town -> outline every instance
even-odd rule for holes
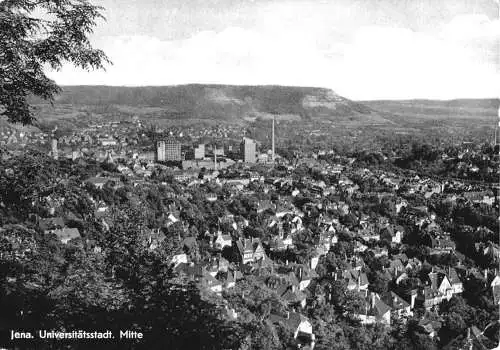
[[[9,131],[3,133],[2,175],[2,245],[1,264],[11,267],[5,271],[6,289],[29,288],[30,293],[65,293],[50,289],[57,277],[44,276],[38,269],[16,277],[14,266],[29,264],[30,259],[55,259],[43,254],[43,241],[52,241],[50,250],[63,259],[85,259],[105,285],[86,287],[97,299],[93,303],[106,303],[106,292],[114,296],[112,310],[121,310],[126,302],[124,283],[132,278],[154,278],[139,275],[129,259],[156,258],[169,266],[169,275],[195,285],[199,293],[207,293],[223,322],[247,326],[259,320],[260,341],[247,333],[241,341],[267,348],[290,346],[305,349],[348,348],[362,328],[366,343],[411,341],[417,348],[482,346],[491,349],[498,341],[498,307],[500,299],[498,224],[499,187],[497,183],[477,180],[477,172],[498,178],[498,150],[466,143],[434,156],[440,161],[453,162],[466,171],[449,178],[367,161],[369,157],[389,158],[382,154],[343,155],[331,149],[303,150],[281,156],[275,144],[276,120],[268,121],[270,144],[245,137],[242,127],[217,127],[202,131],[172,129],[144,128],[137,117],[129,122],[100,124],[57,138],[57,130],[45,134]],[[35,312],[11,301],[2,306],[14,320],[26,322]],[[31,156],[39,164],[36,174],[29,171]],[[34,151],[34,145],[46,147],[46,152]],[[147,341],[147,329],[139,329]],[[48,260],[46,266],[58,269]],[[396,334],[402,326],[405,333]],[[394,165],[402,157],[394,157]]]
[[[186,1],[0,0],[0,350],[112,350],[500,350],[500,198],[499,1],[442,0],[438,1],[246,0]]]

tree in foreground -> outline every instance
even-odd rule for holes
[[[28,99],[33,95],[51,101],[60,90],[56,83],[45,75],[44,69],[49,68],[59,71],[65,61],[83,69],[104,69],[104,64],[110,62],[103,51],[93,48],[88,37],[92,32],[99,19],[104,19],[102,12],[103,8],[92,4],[87,0],[5,0],[0,3],[0,116],[6,116],[10,122],[20,122],[24,124],[33,124],[35,118]]]

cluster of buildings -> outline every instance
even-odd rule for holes
[[[205,168],[209,169],[224,168],[236,162],[240,162],[252,164],[257,163],[271,164],[276,159],[274,145],[274,121],[272,130],[273,138],[272,148],[264,152],[259,152],[259,143],[255,140],[244,136],[239,143],[236,139],[222,142],[212,138],[213,142],[194,142],[186,130],[187,137],[182,131],[175,135],[171,130],[165,138],[156,128],[148,134],[147,130],[133,132],[129,123],[110,122],[104,125],[93,125],[78,134],[66,136],[58,136],[54,133],[44,136],[49,145],[48,154],[55,159],[68,158],[74,160],[81,158],[92,158],[98,161],[107,161],[111,156],[116,162],[127,163],[132,160],[136,160],[147,163],[167,164],[184,169],[198,169]],[[204,134],[203,138],[206,139],[209,135]]]
[[[436,337],[442,324],[439,314],[439,305],[464,291],[464,280],[471,274],[490,287],[497,302],[500,288],[498,273],[493,268],[482,270],[467,265],[461,256],[457,266],[429,265],[429,261],[413,256],[407,256],[408,229],[394,223],[394,219],[379,215],[371,215],[354,210],[352,203],[392,201],[395,216],[404,219],[426,238],[422,243],[427,252],[427,259],[437,256],[455,255],[456,245],[449,233],[442,229],[435,213],[428,206],[413,204],[415,196],[424,200],[460,201],[498,208],[499,194],[474,185],[450,181],[443,182],[427,178],[405,177],[385,171],[375,171],[352,167],[350,159],[345,159],[339,164],[330,164],[315,158],[304,157],[296,164],[286,163],[287,174],[272,176],[253,170],[251,166],[209,171],[201,178],[196,171],[190,177],[182,170],[176,178],[185,188],[185,193],[177,196],[192,198],[190,193],[201,192],[207,202],[217,202],[227,208],[231,201],[240,197],[257,198],[274,194],[276,199],[259,199],[253,209],[265,222],[262,237],[244,237],[245,228],[257,225],[249,218],[240,218],[226,210],[225,215],[219,219],[222,228],[184,239],[181,250],[172,260],[176,272],[192,277],[205,288],[221,296],[233,290],[249,274],[256,276],[262,285],[286,302],[292,313],[271,312],[270,321],[288,324],[296,339],[302,339],[310,348],[314,347],[315,339],[313,323],[305,315],[313,300],[331,301],[333,294],[317,295],[309,288],[315,280],[326,273],[335,281],[344,281],[346,290],[357,295],[363,306],[351,315],[364,324],[381,324],[389,326],[397,319],[404,320],[411,318],[418,309],[421,314],[419,330],[431,338]],[[284,261],[280,256],[297,253],[297,247],[303,245],[301,235],[314,228],[308,261]],[[353,252],[341,257],[345,265],[332,268],[325,261],[326,255],[333,253],[346,236]],[[46,232],[54,234],[65,244],[80,235],[76,230],[44,223]],[[193,240],[207,243],[211,258],[207,260],[194,260],[184,250],[193,245]],[[165,140],[158,151],[166,159],[178,161],[182,146],[174,140]],[[373,266],[369,267],[369,260],[374,258],[382,262],[382,269],[375,274],[386,283],[382,291],[373,290]],[[158,228],[145,237],[149,249],[159,249],[166,235]],[[305,165],[319,174],[326,180],[293,177],[294,170]],[[99,189],[109,182],[116,188],[123,186],[119,178],[98,177],[87,180]],[[500,263],[500,247],[493,241],[479,247]],[[181,213],[183,209],[179,207],[168,212],[166,226],[183,222]],[[208,184],[229,190],[230,198],[221,198],[219,194],[205,190]],[[105,219],[109,204],[96,201],[96,214]],[[250,154],[255,150],[252,140],[243,140],[242,149]],[[240,310],[235,306],[229,309],[232,318],[238,318]],[[195,154],[201,159],[203,155],[203,147],[196,147]],[[354,217],[354,222],[347,224],[341,219],[350,215]],[[137,185],[146,186],[151,183],[137,178]],[[408,292],[407,285],[411,279],[415,284]],[[298,206],[299,198],[307,199]]]
[[[172,177],[183,189],[183,193],[171,194],[174,202],[180,198],[193,204],[195,194],[203,194],[203,205],[219,205],[225,214],[217,218],[218,228],[211,227],[197,236],[182,237],[178,252],[172,258],[174,270],[195,280],[204,288],[223,298],[237,289],[247,276],[254,276],[259,286],[273,293],[284,302],[288,311],[271,310],[268,318],[271,323],[285,324],[297,340],[311,350],[317,341],[313,321],[306,316],[308,309],[322,303],[331,303],[335,294],[332,286],[342,281],[345,291],[358,298],[361,306],[349,315],[366,325],[376,324],[391,326],[395,320],[405,321],[419,314],[418,328],[421,333],[435,339],[443,322],[438,306],[465,292],[464,282],[472,276],[485,286],[496,305],[500,300],[500,277],[493,265],[483,269],[471,265],[462,253],[457,254],[457,245],[452,234],[444,229],[442,223],[449,218],[439,218],[431,203],[464,204],[485,212],[497,210],[500,198],[498,187],[457,180],[443,180],[402,175],[383,170],[371,170],[354,166],[357,159],[340,157],[335,162],[325,161],[326,151],[304,152],[293,160],[279,159],[280,171],[272,171],[278,160],[275,154],[274,125],[273,121],[271,150],[259,154],[259,143],[245,136],[239,144],[223,145],[199,142],[185,142],[173,135],[157,140],[152,147],[152,138],[140,132],[125,139],[110,131],[121,128],[120,124],[90,127],[90,131],[98,134],[97,138],[86,133],[81,138],[64,140],[64,144],[82,144],[88,148],[95,144],[93,153],[81,149],[61,150],[56,136],[50,138],[50,155],[56,159],[63,157],[75,159],[90,157],[116,165],[116,172],[113,176],[97,174],[83,182],[101,190],[108,183],[114,188],[126,187],[119,175],[129,177],[132,187],[169,186],[150,178],[156,169],[169,169],[172,162],[180,165]],[[84,233],[66,226],[68,219],[57,215],[64,204],[64,198],[49,197],[43,200],[49,208],[49,216],[35,219],[42,233],[54,235],[64,245],[83,239]],[[164,213],[165,220],[161,226],[144,233],[144,245],[150,250],[160,249],[170,226],[181,224],[184,232],[190,232],[189,224],[182,214],[185,208],[172,206]],[[475,254],[484,256],[495,264],[500,263],[500,245],[494,241],[473,243]],[[113,204],[90,198],[95,207],[95,216],[107,227],[113,224],[106,218]],[[252,199],[256,204],[245,213],[237,213],[228,209],[243,199]],[[242,311],[237,305],[228,305],[228,317],[237,320]],[[458,263],[454,266],[433,262],[447,256],[454,256]],[[367,202],[373,209],[385,205],[388,213],[360,210]],[[425,256],[417,256],[408,242],[418,242]],[[189,253],[194,249],[205,249],[202,260]],[[326,279],[328,283],[320,289],[311,287]],[[468,151],[456,157],[466,160]],[[270,165],[259,170],[254,164]],[[94,252],[101,253],[101,247],[93,246]],[[298,176],[301,167],[309,170]],[[328,263],[333,259],[343,262],[336,264]],[[477,227],[485,232],[487,228]]]

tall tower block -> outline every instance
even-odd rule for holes
[[[156,161],[165,161],[165,149],[166,149],[165,145],[165,141],[159,140],[161,141],[157,141],[156,146]]]
[[[54,136],[51,141],[51,154],[53,158],[53,159],[57,160],[58,158],[58,141]]]
[[[245,137],[244,136],[243,140],[240,145],[240,150],[242,158],[243,158],[243,162],[248,163],[256,163],[256,145],[255,141],[249,138]]]

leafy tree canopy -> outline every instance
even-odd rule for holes
[[[34,95],[46,100],[52,100],[60,90],[54,81],[47,77],[44,71],[47,67],[56,70],[61,69],[63,63],[68,62],[84,69],[100,69],[109,61],[103,51],[93,48],[88,38],[99,19],[103,19],[101,7],[93,5],[86,0],[5,0],[0,3],[0,70],[0,115],[4,115],[12,122],[20,122],[24,124],[32,124],[35,120],[28,98]]]

